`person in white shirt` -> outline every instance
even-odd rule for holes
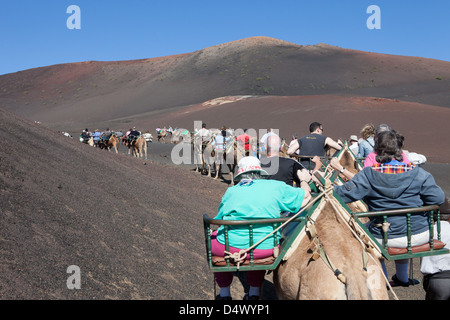
[[[359,150],[359,146],[358,139],[356,135],[351,135],[349,141],[349,148],[353,153],[356,157],[358,154]]]
[[[215,156],[216,170],[218,170],[218,174],[216,171],[216,176],[222,177],[222,165],[224,162],[224,154],[226,150],[226,145],[230,138],[225,126],[222,126],[222,128],[212,141],[211,144],[213,147],[215,152]]]
[[[195,137],[200,138],[198,139],[202,141],[202,143],[207,143],[210,138],[211,135],[210,130],[206,129],[206,124],[204,123],[203,122],[202,127],[195,135]]]
[[[421,262],[421,269],[420,269],[424,276],[423,286],[426,292],[425,300],[450,300],[450,253],[446,254],[422,257]],[[450,249],[450,199],[447,198],[445,203],[441,207],[441,241],[446,243],[445,248]],[[435,232],[435,238],[437,238],[437,228],[434,228]]]
[[[299,137],[297,133],[295,133],[292,137],[292,139],[289,145],[289,149],[295,142],[296,141],[297,141]],[[298,149],[295,151],[295,155],[297,155],[297,157],[300,153],[300,149]],[[292,156],[291,157],[292,159]]]

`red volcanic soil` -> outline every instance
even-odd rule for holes
[[[360,136],[360,130],[367,123],[372,123],[376,126],[382,123],[387,123],[405,136],[405,149],[411,152],[415,152],[425,155],[430,162],[449,163],[450,155],[450,149],[441,141],[450,141],[450,133],[447,128],[450,120],[450,109],[446,108],[396,100],[365,97],[352,97],[328,95],[318,96],[292,96],[244,97],[238,101],[236,97],[227,97],[201,104],[191,106],[175,111],[157,115],[132,119],[133,123],[144,129],[153,129],[159,126],[176,126],[190,130],[194,130],[194,121],[206,122],[209,128],[219,128],[223,125],[236,129],[252,128],[257,130],[273,128],[279,129],[280,135],[290,141],[292,135],[297,132],[300,136],[307,135],[310,123],[316,121],[322,123],[324,127],[324,134],[335,139],[347,139],[353,134]],[[227,99],[232,102],[222,103]]]

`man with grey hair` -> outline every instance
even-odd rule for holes
[[[261,165],[269,174],[268,178],[271,179],[282,181],[289,185],[293,186],[295,185],[300,187],[302,183],[306,186],[305,180],[301,178],[303,170],[307,172],[303,165],[294,159],[290,158],[279,157],[279,153],[281,146],[281,140],[279,136],[275,135],[272,135],[267,138],[265,146],[267,151],[267,157],[261,158]]]

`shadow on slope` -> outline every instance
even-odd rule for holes
[[[0,229],[0,262],[2,266],[0,296],[4,299],[211,299],[212,277],[206,266],[202,219],[204,213],[213,216],[227,186],[194,174],[188,170],[144,161],[90,147],[20,118],[0,109],[1,126],[0,131],[0,200],[1,206]],[[81,271],[81,290],[69,290],[65,284],[69,276],[66,269],[71,265],[78,265]]]

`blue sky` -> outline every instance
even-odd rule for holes
[[[268,36],[304,45],[324,43],[341,47],[373,52],[423,57],[450,61],[450,1],[442,0],[415,1],[393,0],[323,0],[319,1],[285,0],[239,0],[108,0],[15,0],[2,2],[0,6],[0,75],[36,67],[63,63],[93,60],[105,61],[150,58],[195,51],[217,44],[254,36]],[[381,11],[381,29],[367,29],[366,21],[372,15],[365,12],[370,5],[377,5]],[[81,29],[68,29],[66,22],[72,15],[66,12],[69,5],[77,5],[81,11]]]

